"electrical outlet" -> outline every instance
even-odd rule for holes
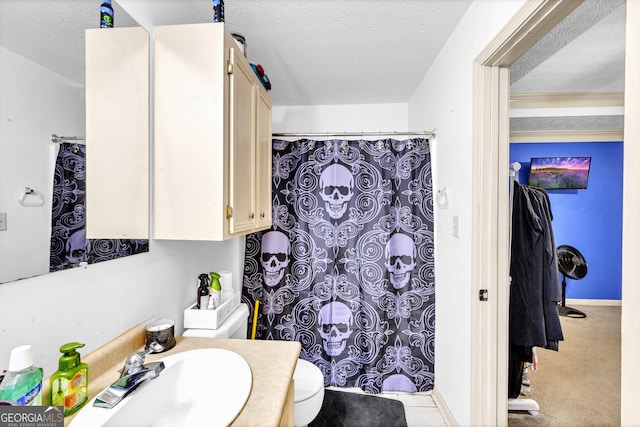
[[[7,221],[6,212],[0,212],[0,231],[6,231],[7,229]]]

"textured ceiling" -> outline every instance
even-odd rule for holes
[[[511,93],[558,93],[581,92],[624,92],[625,25],[626,11],[625,0],[586,0],[524,54],[510,67]],[[538,110],[540,117],[511,117],[510,122],[511,132],[545,130],[623,130],[624,116],[615,112],[610,115],[592,116],[553,116],[553,114],[564,114],[559,111]]]
[[[315,105],[407,102],[446,40],[470,4],[468,0],[226,0],[226,21],[231,31],[243,34],[247,41],[247,55],[250,61],[263,65],[273,85],[272,98],[274,105]],[[624,47],[624,0],[587,0],[577,10],[512,66],[512,92],[595,91],[622,91]],[[100,0],[0,0],[0,45],[59,73],[81,85],[84,81],[84,29],[98,27]],[[211,0],[118,0],[114,0],[116,27],[138,25],[129,15],[137,18],[140,24],[149,29],[154,25],[207,22],[212,20]]]
[[[84,48],[85,28],[99,28],[99,10],[100,0],[0,0],[0,45],[77,83],[84,85]],[[118,18],[118,25],[127,27],[139,25],[114,2],[114,12]]]
[[[407,102],[423,78],[442,46],[469,5],[470,1],[404,0],[367,0],[269,1],[259,0],[250,4],[229,2],[227,21],[231,29],[237,28],[247,39],[249,59],[263,64],[274,86],[274,103],[280,105]],[[203,17],[205,21],[211,13],[207,12]]]
[[[225,5],[226,22],[230,30],[244,35],[247,42],[247,55],[250,61],[262,64],[273,85],[272,100],[274,105],[308,105],[364,103],[406,102],[417,87],[440,49],[472,0],[305,0],[226,0]],[[82,58],[84,28],[97,26],[99,0],[0,0],[0,44],[78,81],[83,81]],[[122,0],[118,2],[133,16],[139,16],[143,26],[189,23],[212,22],[212,0]],[[115,27],[131,25],[122,19],[124,12],[115,10]],[[65,61],[72,56],[80,59]]]
[[[510,132],[524,132],[556,130],[614,130],[623,129],[624,123],[624,117],[621,115],[600,115],[596,116],[563,116],[541,117],[512,117],[510,120]]]
[[[568,92],[620,92],[624,90],[625,24],[625,0],[586,0],[537,43],[524,54],[510,67],[511,85],[511,93]]]

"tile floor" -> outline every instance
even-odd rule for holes
[[[376,396],[399,400],[404,404],[405,410],[405,414],[408,427],[440,427],[447,426],[432,397],[430,392],[409,393],[398,392],[382,392]],[[340,391],[358,393],[364,393],[360,388],[343,388],[327,387],[330,389]]]

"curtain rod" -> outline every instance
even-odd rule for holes
[[[77,141],[85,141],[85,137],[71,136],[67,137],[63,136],[59,136],[55,134],[52,134],[50,138],[53,143],[59,143],[71,141],[75,141],[76,143],[85,144]]]
[[[370,136],[430,136],[436,138],[435,128],[433,131],[415,131],[399,132],[395,131],[389,132],[334,132],[316,133],[312,132],[306,133],[272,133],[272,137],[317,137],[340,136],[340,137],[347,136],[363,136],[361,137]]]

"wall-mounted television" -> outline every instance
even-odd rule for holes
[[[591,157],[535,157],[531,159],[528,184],[535,187],[546,189],[586,189],[590,170]]]

